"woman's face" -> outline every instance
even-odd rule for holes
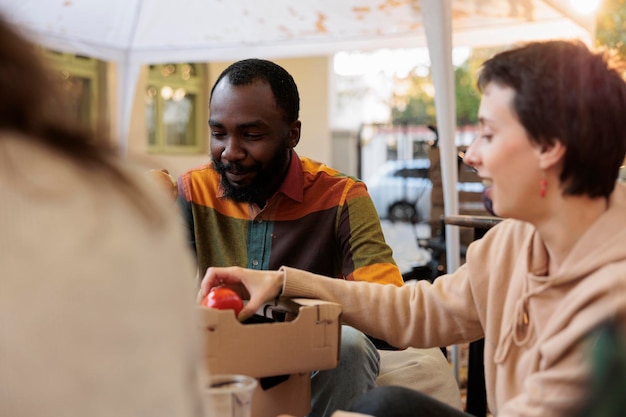
[[[534,215],[542,205],[538,204],[540,185],[542,175],[539,166],[539,146],[531,142],[526,131],[519,121],[512,105],[515,92],[512,88],[491,83],[484,90],[479,109],[479,119],[481,127],[481,134],[469,147],[465,156],[465,162],[477,169],[478,173],[488,186],[487,195],[493,202],[493,210],[498,216],[516,218],[521,220],[532,221]]]

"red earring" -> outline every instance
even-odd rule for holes
[[[541,198],[544,198],[546,194],[547,186],[547,181],[544,177],[540,182],[540,189],[539,194]]]

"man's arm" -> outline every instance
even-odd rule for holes
[[[385,240],[379,218],[372,200],[363,182],[357,181],[349,185],[337,225],[337,236],[342,252],[343,264],[342,268],[344,276],[349,280],[375,282],[400,286],[403,285],[403,279],[400,271],[393,258],[393,252]]]

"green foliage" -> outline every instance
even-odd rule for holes
[[[456,104],[457,126],[475,125],[478,121],[477,116],[480,101],[480,97],[475,86],[475,79],[469,68],[470,67],[466,64],[455,69],[455,92]]]
[[[402,94],[394,94],[391,112],[392,124],[403,124],[436,125],[436,115],[434,97],[434,89],[430,74],[423,76],[412,74],[402,81],[407,87]],[[477,124],[477,114],[480,98],[475,85],[475,71],[471,70],[473,63],[469,61],[454,69],[457,125],[462,126]]]
[[[423,76],[412,74],[405,79],[398,81],[399,85],[403,85],[405,91],[401,93],[394,93],[391,109],[391,115],[392,123],[398,125],[404,124],[421,125],[436,125],[436,115],[434,99],[434,90],[430,74]]]
[[[436,117],[433,88],[430,74],[424,77],[412,74],[408,78],[400,81],[408,86],[403,93],[394,95],[391,107],[391,119],[394,124],[408,124],[436,125]],[[475,86],[475,78],[482,62],[502,48],[487,48],[474,50],[471,57],[460,67],[455,68],[455,85],[457,126],[471,125],[477,123],[477,114],[480,98]],[[597,45],[610,49],[626,62],[626,0],[603,0],[601,7],[597,13],[596,39]]]
[[[598,45],[604,46],[616,52],[624,59],[626,59],[626,0],[603,0],[602,5],[597,14],[596,39]]]

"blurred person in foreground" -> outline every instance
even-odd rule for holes
[[[494,416],[573,416],[587,400],[590,390],[592,334],[603,322],[612,321],[623,335],[626,324],[626,186],[617,183],[618,170],[626,154],[626,83],[606,58],[578,42],[552,41],[528,44],[496,55],[483,64],[478,80],[482,96],[479,112],[481,133],[468,150],[465,159],[490,186],[488,194],[495,212],[506,219],[468,247],[466,263],[453,273],[439,277],[433,284],[422,280],[411,286],[398,287],[331,280],[286,266],[277,271],[253,271],[240,268],[210,268],[204,278],[199,296],[220,283],[245,286],[250,299],[240,317],[250,315],[262,302],[280,295],[317,298],[342,303],[344,322],[397,346],[444,346],[485,338],[484,362],[489,408]],[[380,387],[359,398],[350,410],[377,416],[462,416],[467,415],[420,393],[397,387]]]
[[[196,270],[171,200],[156,181],[147,181],[144,167],[133,167],[121,161],[102,139],[82,130],[70,116],[58,86],[39,59],[37,49],[4,20],[0,21],[0,416],[15,417],[138,417],[200,417],[197,371],[199,367],[195,317]]]
[[[294,78],[281,66],[267,60],[247,59],[233,63],[221,73],[211,91],[209,117],[211,162],[182,174],[179,180],[179,203],[188,227],[191,245],[195,250],[201,277],[210,266],[237,266],[258,269],[277,269],[283,264],[334,278],[326,281],[355,281],[402,286],[403,279],[384,237],[377,213],[364,183],[312,159],[298,155],[295,150],[301,138],[300,98]],[[461,406],[460,394],[449,365],[439,349],[379,350],[364,333],[343,325],[341,335],[341,350],[338,368],[313,373],[311,384],[311,417],[329,416],[336,409],[344,408],[358,396],[380,383],[410,384]]]

